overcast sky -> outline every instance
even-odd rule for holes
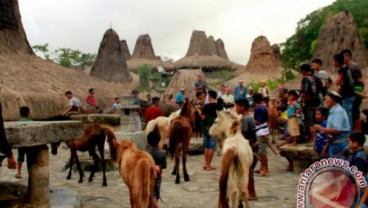
[[[104,33],[111,26],[119,35],[120,39],[127,40],[130,52],[132,53],[138,36],[146,33],[150,35],[156,55],[166,56],[177,60],[186,54],[189,44],[191,34],[193,30],[202,30],[206,32],[207,36],[212,35],[216,39],[220,38],[224,41],[226,50],[230,59],[240,64],[244,64],[248,61],[253,40],[260,35],[266,36],[271,44],[283,42],[294,33],[298,21],[314,10],[330,5],[335,0],[19,0],[21,14],[26,33],[31,46],[48,43],[50,51],[59,48],[66,48],[77,49],[87,53],[97,53]]]

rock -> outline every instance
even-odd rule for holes
[[[317,43],[316,49],[313,55],[314,58],[320,58],[323,63],[323,68],[330,70],[332,72],[334,72],[333,61],[333,56],[339,52],[344,49],[351,49],[353,56],[353,60],[362,68],[368,67],[368,52],[366,48],[362,38],[359,33],[356,23],[352,14],[347,11],[345,11],[337,14],[328,19],[325,24],[321,27]]]
[[[280,46],[277,44],[273,44],[271,47],[275,58],[276,60],[277,65],[280,66],[281,66],[282,58],[281,60],[281,55]]]
[[[68,118],[70,118],[70,120],[75,120],[80,121],[83,123],[90,123],[107,124],[113,126],[120,125],[120,114],[79,114],[77,115],[72,115]]]
[[[144,34],[139,36],[136,42],[135,48],[131,58],[133,59],[136,58],[153,59],[157,59],[156,55],[155,55],[151,40],[150,36],[148,34]]]
[[[216,47],[219,58],[220,57],[224,59],[229,60],[229,59],[226,52],[224,42],[223,43],[222,39],[218,39],[217,41],[216,39]]]
[[[100,44],[99,51],[96,59],[91,69],[91,75],[107,81],[112,82],[128,83],[132,81],[132,77],[129,72],[127,64],[125,59],[123,59],[124,55],[122,46],[120,42],[118,34],[111,28],[106,31]]]
[[[64,189],[57,189],[53,188],[50,190],[51,202],[51,207],[54,208],[78,208],[82,207],[82,195],[78,192],[72,190]]]
[[[122,48],[122,52],[124,60],[128,60],[132,57],[131,56],[126,40],[121,40],[120,43]]]

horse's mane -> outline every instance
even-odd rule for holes
[[[186,97],[185,102],[180,112],[180,116],[185,116],[183,117],[191,118],[192,110],[191,102],[190,104],[188,97],[187,99]]]
[[[176,117],[180,115],[181,109],[178,110],[170,114],[168,118],[171,120]]]

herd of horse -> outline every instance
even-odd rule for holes
[[[124,182],[129,187],[131,207],[154,207],[154,199],[153,192],[156,175],[156,169],[155,164],[151,156],[146,152],[137,149],[134,142],[126,140],[117,141],[113,132],[109,129],[96,124],[90,124],[85,127],[82,138],[65,142],[70,149],[71,154],[69,162],[69,171],[66,179],[71,179],[71,174],[73,162],[76,163],[79,174],[79,183],[82,183],[84,175],[78,158],[77,151],[87,151],[93,159],[94,163],[88,181],[92,182],[96,170],[100,162],[102,163],[103,179],[102,186],[107,186],[106,175],[105,176],[106,167],[104,155],[104,147],[106,139],[109,146],[111,159],[116,162],[119,168],[119,172]],[[244,202],[245,207],[249,207],[248,199],[249,195],[247,190],[249,170],[253,160],[253,154],[248,141],[243,136],[240,129],[242,124],[240,122],[241,116],[237,114],[235,110],[224,110],[218,112],[218,116],[209,132],[213,136],[221,140],[225,138],[222,151],[221,170],[221,175],[219,181],[219,193],[218,207],[221,208],[229,207],[229,200],[231,200],[231,207],[237,207],[239,202]],[[168,141],[169,145],[168,149],[171,156],[175,158],[175,164],[173,168],[172,174],[176,176],[175,183],[180,184],[180,173],[179,168],[181,155],[183,169],[184,181],[190,181],[190,177],[187,171],[186,164],[189,147],[189,143],[192,136],[192,129],[194,122],[194,108],[187,98],[183,106],[180,110],[173,113],[168,117],[159,117],[149,122],[146,127],[145,133],[147,134],[155,130],[160,135],[161,139],[159,147],[163,148]],[[52,149],[53,155],[57,153],[58,144],[53,144]],[[95,152],[97,147],[100,157]]]

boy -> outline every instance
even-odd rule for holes
[[[367,166],[366,155],[363,147],[365,142],[365,136],[363,133],[359,132],[354,132],[356,133],[351,134],[349,138],[349,143],[348,147],[350,151],[351,149],[352,154],[349,155],[348,160],[350,164],[350,166],[356,166],[358,170],[362,172],[364,176],[365,173],[366,175],[367,170]]]
[[[155,163],[157,172],[157,176],[155,180],[154,193],[155,200],[154,201],[154,207],[159,207],[158,204],[158,199],[160,199],[160,190],[162,178],[162,170],[167,168],[167,164],[166,157],[164,152],[158,148],[158,145],[160,141],[160,134],[159,136],[157,125],[154,130],[154,131],[150,132],[147,137],[147,142],[150,146],[147,151],[152,157]]]
[[[194,131],[194,135],[197,139],[198,138],[202,139],[202,123],[199,112],[197,111],[195,111],[195,120]],[[206,97],[206,93],[201,92],[197,92],[196,94],[196,98],[192,101],[192,103],[195,108],[195,109],[199,109],[201,110],[203,108],[205,99]]]
[[[112,106],[112,110],[114,111],[120,109],[121,107],[120,98],[119,97],[115,97],[114,99],[115,101]]]
[[[260,175],[264,176],[269,176],[268,163],[267,153],[268,139],[269,134],[268,123],[268,111],[265,105],[261,104],[263,96],[262,94],[258,93],[253,96],[254,104],[255,104],[254,113],[254,118],[256,122],[256,134],[259,146],[258,154],[261,159],[260,163],[260,169],[255,172],[262,174]]]
[[[18,148],[17,166],[17,173],[15,176],[15,178],[21,178],[21,175],[22,165],[24,161],[24,158],[26,153],[24,148]],[[24,106],[20,108],[20,118],[17,122],[24,123],[32,122],[32,119],[29,118],[30,112],[30,111],[29,107],[25,106]]]
[[[298,97],[298,95],[297,91],[293,90],[292,90],[288,92],[288,96],[289,102],[287,109],[288,120],[287,129],[288,127],[288,132],[291,138],[291,142],[290,146],[296,146],[296,139],[299,135],[300,136],[299,124],[297,115],[301,112],[301,108],[297,101]]]
[[[328,140],[328,135],[321,131],[316,131],[315,142],[315,150],[320,156],[325,157],[328,155],[322,155],[322,151],[326,144]],[[315,110],[315,118],[316,122],[322,126],[322,127],[326,127],[327,125],[328,108],[320,107]]]
[[[65,95],[69,100],[69,105],[62,113],[62,115],[66,116],[71,112],[76,112],[83,113],[83,109],[81,108],[81,104],[79,99],[73,96],[73,93],[71,91],[67,91],[66,93],[65,91]]]

